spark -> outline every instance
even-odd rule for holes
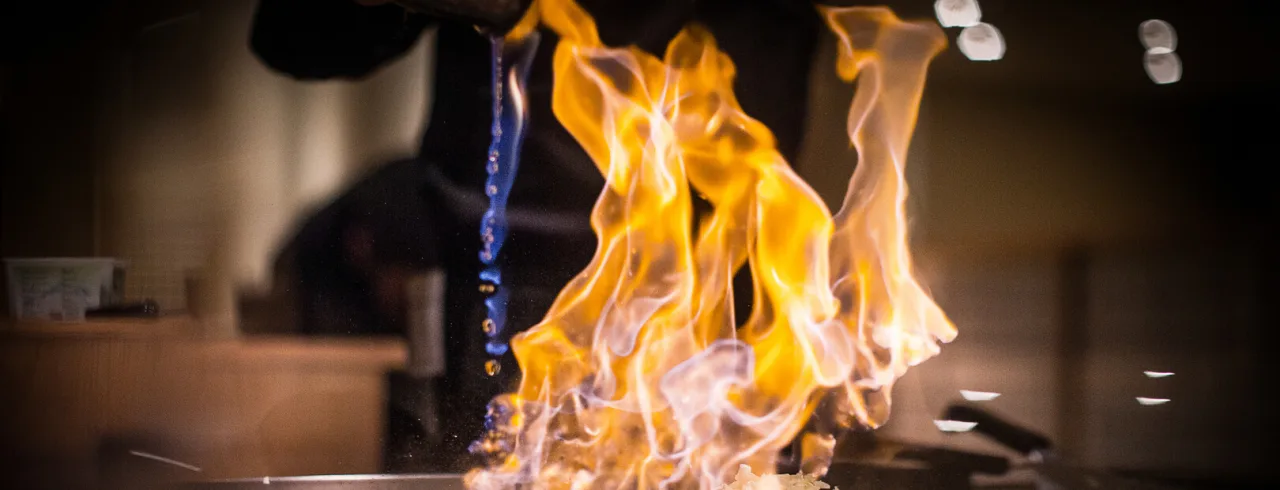
[[[933,420],[934,423],[940,431],[947,432],[953,432],[958,433],[963,432],[967,432],[973,429],[978,425],[977,422],[973,422],[950,420]]]
[[[1172,376],[1176,373],[1172,372],[1152,371],[1144,371],[1143,374],[1149,378],[1163,378]]]
[[[1144,406],[1150,406],[1161,405],[1169,402],[1172,400],[1165,398],[1135,397],[1138,403]]]
[[[968,401],[989,401],[999,397],[1002,393],[980,391],[960,390],[960,393],[963,398]]]
[[[202,469],[193,465],[172,459],[141,451],[134,450],[130,450],[129,454],[139,457],[149,459],[179,467],[195,472],[201,472]]]

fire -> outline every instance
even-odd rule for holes
[[[512,342],[523,377],[516,392],[497,398],[491,408],[498,422],[482,446],[499,457],[493,465],[467,475],[471,488],[713,488],[731,479],[743,463],[761,472],[774,469],[779,450],[791,443],[822,400],[834,400],[839,423],[879,426],[887,419],[892,385],[909,367],[932,357],[957,331],[913,277],[907,237],[904,166],[929,60],[946,45],[937,25],[902,22],[884,8],[830,8],[822,12],[840,40],[839,76],[859,83],[849,116],[849,135],[860,156],[842,208],[834,217],[815,193],[792,170],[776,150],[770,130],[743,112],[732,91],[735,67],[706,30],[690,25],[671,42],[661,60],[638,49],[603,46],[591,17],[571,0],[539,0],[513,37],[541,22],[561,36],[554,57],[553,112],[591,157],[607,180],[590,218],[600,242],[591,264],[564,288],[542,321]],[[754,310],[739,329],[733,311],[732,275],[746,264],[754,277]],[[807,459],[830,457],[830,440],[819,436],[805,441]],[[693,191],[713,205],[713,212],[693,220]]]

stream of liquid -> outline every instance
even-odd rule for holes
[[[482,248],[479,258],[484,266],[480,272],[481,290],[486,296],[484,300],[486,317],[481,326],[486,337],[485,349],[491,358],[484,364],[487,375],[496,376],[501,370],[500,358],[508,351],[509,347],[503,335],[507,319],[508,292],[502,286],[503,280],[499,256],[508,234],[506,212],[510,191],[519,166],[519,155],[527,117],[525,86],[530,66],[539,42],[539,36],[535,33],[520,41],[507,43],[502,36],[491,35],[492,77],[492,114],[491,141],[485,164],[488,177],[485,184],[485,192],[489,200],[489,206],[482,218],[480,229]]]

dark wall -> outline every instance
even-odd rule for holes
[[[4,78],[0,90],[0,159],[3,163],[3,205],[0,220],[0,252],[4,257],[30,255],[92,255],[94,248],[95,155],[101,152],[102,139],[94,127],[101,110],[100,91],[96,82],[99,72],[97,41],[103,36],[103,27],[93,20],[104,10],[85,1],[55,6],[41,2],[14,2],[5,14],[5,37]]]
[[[1262,385],[1275,378],[1277,363],[1267,360],[1276,340],[1274,314],[1277,216],[1280,200],[1273,178],[1277,69],[1262,62],[1280,46],[1280,40],[1262,36],[1271,17],[1255,2],[1226,2],[1209,6],[1187,2],[1026,2],[983,0],[984,19],[1002,29],[1009,48],[1003,61],[970,62],[952,45],[932,63],[908,166],[910,218],[920,274],[959,328],[959,337],[937,357],[913,369],[897,386],[892,420],[882,433],[910,440],[997,453],[1002,448],[973,435],[944,437],[932,422],[965,389],[1003,393],[986,407],[1052,436],[1067,456],[1086,465],[1186,476],[1265,480],[1276,474],[1263,449],[1275,424],[1276,395]],[[838,205],[853,166],[844,124],[852,89],[835,79],[831,38],[819,59],[801,172],[832,206]],[[1148,18],[1168,19],[1178,31],[1184,78],[1173,85],[1154,85],[1144,73],[1137,25]],[[904,15],[931,16],[931,2],[898,2]],[[1135,401],[1137,397],[1170,397],[1168,405],[1144,406]],[[1155,380],[1141,374],[1145,369],[1175,371],[1175,377]]]

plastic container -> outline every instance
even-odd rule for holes
[[[5,260],[11,317],[20,320],[36,320],[76,322],[84,320],[86,310],[119,303],[123,289],[123,262],[112,258],[10,258]]]

